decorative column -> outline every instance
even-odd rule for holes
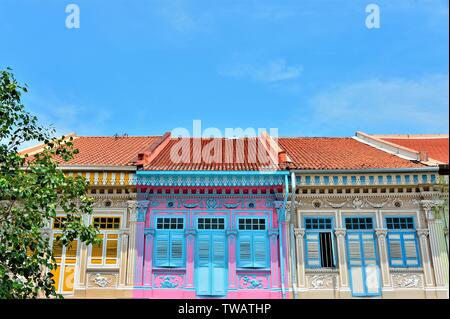
[[[186,258],[186,283],[185,287],[188,288],[193,288],[194,286],[194,252],[195,242],[196,230],[194,229],[186,229],[185,231],[186,243],[186,253],[187,251]]]
[[[294,231],[296,242],[296,246],[297,268],[298,287],[301,289],[306,289],[306,283],[305,266],[304,243],[304,241],[305,229],[300,228],[296,228]]]
[[[235,289],[237,288],[236,283],[236,244],[237,232],[235,229],[231,229],[226,231],[226,234],[228,238],[228,263],[229,261],[228,270],[228,274],[229,288],[231,289]]]
[[[144,256],[144,242],[145,240],[144,235],[144,231],[147,211],[149,202],[148,201],[140,200],[137,206],[137,215],[135,243],[135,264],[134,285],[142,286],[143,282],[143,278]]]
[[[126,286],[127,282],[127,276],[126,278],[127,273],[128,255],[128,251],[129,233],[127,229],[122,229],[119,234],[121,243],[120,256],[120,263],[119,274],[119,278],[118,287],[122,287]]]
[[[80,246],[79,257],[78,255],[79,261],[79,265],[78,274],[75,278],[74,286],[75,288],[80,287],[86,287],[86,281],[87,261],[88,257],[87,250],[87,245],[78,241],[78,242]],[[87,215],[83,216],[83,222],[85,225],[89,225],[89,217],[90,216]]]
[[[146,229],[144,230],[145,242],[145,246],[144,267],[144,272],[143,276],[144,278],[143,280],[144,286],[152,287],[152,261],[154,242],[154,238],[155,230],[153,229]]]
[[[135,258],[136,249],[135,244],[136,246],[136,234],[137,212],[137,201],[127,201],[127,205],[129,217],[129,240],[128,251],[127,272],[127,276],[126,283],[129,287],[134,285],[134,279],[133,281],[134,276]]]
[[[342,228],[335,228],[335,234],[337,238],[338,257],[339,267],[340,286],[340,290],[349,291],[349,279],[347,262],[346,249],[345,240],[346,230]]]
[[[377,237],[377,243],[379,248],[380,262],[381,272],[382,278],[383,288],[392,288],[392,286],[389,267],[388,254],[386,237],[387,235],[387,229],[379,228],[380,229],[375,229],[375,233]]]
[[[278,238],[278,230],[276,229],[271,229],[268,234],[270,239],[270,266],[271,270],[272,288],[279,288],[281,287],[280,280],[281,278],[280,273],[280,269],[278,261],[278,244],[277,246]]]
[[[434,284],[433,275],[433,271],[431,266],[429,249],[428,246],[428,240],[427,238],[429,234],[429,230],[427,229],[416,229],[417,233],[419,237],[420,247],[423,265],[425,280],[425,287],[432,287]]]
[[[276,209],[277,213],[279,227],[279,235],[278,233],[280,244],[280,262],[281,284],[282,290],[288,287],[288,279],[287,281],[288,275],[288,249],[286,225],[287,225],[286,220],[286,212],[285,207],[283,201],[274,201],[274,205]],[[285,298],[284,294],[282,298]]]
[[[448,271],[449,263],[444,240],[444,228],[441,220],[436,220],[436,217],[433,208],[441,206],[444,202],[441,200],[422,200],[420,202],[425,214],[428,226],[432,260],[436,284],[437,287],[442,287],[447,284],[448,287]]]

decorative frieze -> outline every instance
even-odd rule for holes
[[[308,274],[307,277],[308,287],[311,289],[332,289],[336,288],[337,279],[337,275],[333,274]]]
[[[159,275],[155,275],[154,282],[154,287],[157,288],[165,288],[167,289],[182,288],[184,284],[184,274],[157,274]]]
[[[401,288],[419,288],[423,287],[423,278],[421,274],[407,273],[396,273],[392,274],[392,280],[394,287]]]
[[[269,276],[265,275],[250,274],[248,275],[239,275],[238,277],[239,289],[266,289],[268,288],[269,280]]]
[[[236,175],[232,174],[214,175],[212,172],[211,175],[194,175],[196,174],[188,175],[174,175],[170,174],[158,175],[153,175],[149,174],[141,175],[138,172],[137,184],[143,186],[154,186],[158,187],[162,186],[193,187],[207,187],[211,186],[215,187],[218,186],[225,187],[248,186],[269,186],[284,185],[284,175],[278,174],[256,174]]]
[[[88,283],[87,281],[88,288],[114,288],[117,286],[118,278],[118,273],[107,273],[100,272],[96,273],[88,273]]]

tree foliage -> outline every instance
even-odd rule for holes
[[[62,231],[58,239],[63,246],[69,246],[73,240],[77,239],[88,244],[95,243],[97,231],[93,226],[83,225],[83,217],[92,212],[92,199],[86,195],[87,182],[80,176],[66,177],[58,167],[58,161],[69,161],[78,151],[73,147],[72,138],[53,138],[55,130],[40,125],[36,116],[31,115],[25,108],[21,101],[21,95],[27,91],[27,87],[18,84],[9,68],[0,72],[0,298],[12,298],[63,297],[55,291],[52,272],[57,266],[56,261],[52,254],[52,249],[50,245],[48,228],[57,211],[67,213],[67,218],[63,220]],[[31,141],[43,144],[43,150],[31,156],[17,152],[23,143]]]

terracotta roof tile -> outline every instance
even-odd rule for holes
[[[382,168],[423,167],[423,164],[417,164],[380,150],[360,142],[352,138],[305,137],[291,138],[286,138],[278,138],[278,142],[282,148],[286,150],[294,165],[299,169],[357,169]]]
[[[68,162],[60,161],[64,165],[84,165],[88,166],[105,165],[119,166],[134,165],[131,163],[137,156],[138,152],[144,149],[157,140],[160,136],[125,136],[127,137],[102,136],[96,137],[92,136],[82,136],[73,140],[74,148],[78,149],[79,153],[75,155],[73,159]]]
[[[172,138],[166,146],[150,163],[143,168],[146,170],[204,170],[229,171],[239,171],[246,170],[250,171],[266,169],[275,169],[279,168],[268,158],[268,152],[257,138],[251,138],[237,139],[216,138],[212,139],[190,138]],[[258,151],[267,157],[260,159],[258,156]],[[207,154],[213,155],[208,159]],[[213,151],[220,150],[215,154]],[[177,154],[179,156],[172,156]]]
[[[424,151],[428,153],[428,156],[434,159],[449,164],[449,138],[379,138],[385,141],[409,148],[416,151]]]

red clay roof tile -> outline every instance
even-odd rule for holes
[[[288,155],[292,160],[296,168],[301,169],[358,169],[381,168],[423,167],[423,164],[417,164],[380,150],[360,142],[352,138],[305,137],[300,137],[284,138],[278,138],[278,142],[282,148],[286,150]]]
[[[428,156],[433,159],[449,164],[449,138],[379,138],[385,141],[392,143],[418,151],[424,151],[428,153]]]
[[[240,171],[245,170],[252,171],[266,169],[278,169],[278,166],[273,163],[270,159],[266,150],[258,138],[231,139],[221,138],[208,139],[194,138],[175,138],[170,140],[164,149],[158,154],[154,160],[144,167],[145,170],[205,170],[228,171]],[[267,157],[263,158],[258,156],[258,152]],[[211,156],[206,156],[211,153]]]
[[[59,161],[63,165],[83,165],[90,166],[105,165],[120,166],[133,165],[132,161],[136,158],[138,153],[156,141],[160,136],[127,136],[123,137],[105,136],[82,136],[73,140],[74,148],[78,149],[79,153],[75,155],[73,159],[67,162]]]

